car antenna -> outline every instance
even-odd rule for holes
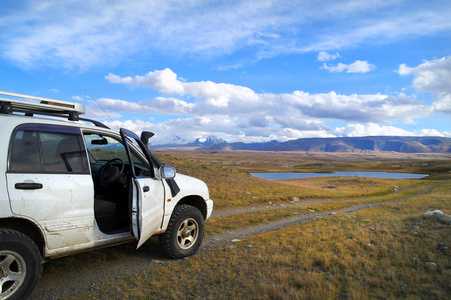
[[[114,124],[119,130],[120,128],[116,123],[105,110],[93,96],[89,93],[87,89],[85,89],[85,91],[89,96],[102,110]]]

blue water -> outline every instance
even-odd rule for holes
[[[283,179],[306,178],[316,177],[335,176],[355,176],[362,177],[381,178],[402,179],[423,178],[429,176],[425,174],[394,173],[390,172],[334,172],[332,173],[249,173],[250,175],[255,176],[261,178],[273,180],[274,179]]]

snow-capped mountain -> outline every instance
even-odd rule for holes
[[[213,136],[209,136],[205,138],[198,138],[190,141],[190,142],[174,134],[151,138],[148,145],[152,148],[178,147],[206,147],[218,143],[226,143],[226,141],[220,138]]]
[[[188,140],[182,138],[174,134],[167,134],[165,135],[157,135],[153,137],[149,140],[149,145],[150,147],[154,146],[167,145],[184,145],[188,143]]]
[[[204,147],[209,146],[215,144],[222,143],[226,143],[226,141],[220,138],[213,136],[209,136],[206,138],[199,138],[194,140],[187,144],[187,146],[193,147],[191,146]]]

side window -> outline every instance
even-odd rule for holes
[[[10,149],[8,171],[11,172],[34,173],[88,173],[87,160],[79,129],[75,128],[68,128],[55,126],[33,125],[29,124],[18,127],[13,135]]]
[[[118,140],[114,138],[107,136],[101,136],[97,134],[92,134],[88,133],[84,135],[89,155],[90,163],[97,163],[106,162],[110,160],[116,158],[121,158],[125,163],[128,159],[125,148],[122,143]]]
[[[44,172],[49,173],[83,173],[83,153],[78,135],[72,134],[66,134],[46,132],[41,132],[40,135],[43,163]]]
[[[129,163],[129,161],[126,150],[121,140],[108,136],[91,133],[85,133],[84,136],[92,170],[96,169],[95,165],[102,164],[112,159],[117,158],[122,159],[125,163]],[[142,161],[132,150],[131,157],[135,169],[135,173],[139,176],[153,176],[153,169],[149,167],[148,163]]]

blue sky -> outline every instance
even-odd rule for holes
[[[281,141],[306,137],[362,136],[377,135],[430,136],[451,136],[451,1],[360,1],[297,1],[255,0],[241,1],[161,0],[93,1],[89,0],[51,1],[2,0],[0,6],[0,90],[84,103],[87,107],[87,116],[104,122],[112,127],[123,126],[135,131],[149,130],[157,133],[153,143],[169,141],[175,134],[187,140],[215,135],[230,141],[258,142],[276,139]],[[106,116],[89,95],[91,94],[115,122]]]

